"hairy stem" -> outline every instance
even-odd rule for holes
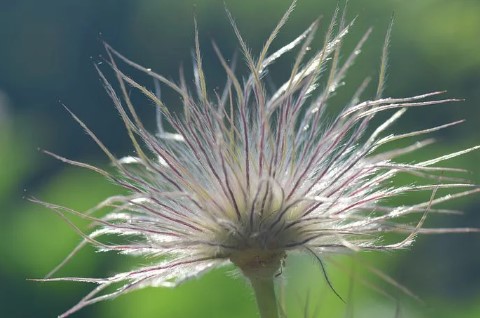
[[[277,318],[279,317],[278,313],[277,302],[275,294],[273,277],[269,278],[250,277],[250,281],[255,293],[255,295],[261,318]]]

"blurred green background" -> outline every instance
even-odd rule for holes
[[[207,76],[215,86],[225,80],[211,48],[211,40],[215,40],[226,56],[231,56],[238,46],[225,13],[222,0],[22,0],[14,1],[0,0],[0,204],[0,317],[54,317],[74,304],[94,286],[78,283],[37,283],[25,279],[43,277],[79,242],[79,236],[53,213],[26,200],[29,195],[83,211],[117,190],[94,174],[70,167],[39,152],[38,148],[47,149],[72,159],[91,163],[108,168],[108,162],[90,139],[62,108],[61,101],[87,123],[118,157],[131,154],[132,150],[119,118],[104,91],[92,64],[102,62],[102,39],[133,60],[175,80],[181,63],[190,70],[193,41],[193,15],[197,17]],[[448,90],[447,96],[466,98],[465,102],[411,111],[394,129],[399,132],[422,128],[463,118],[467,122],[434,135],[440,141],[414,158],[426,158],[479,144],[480,94],[480,2],[476,0],[423,0],[417,1],[385,0],[350,0],[348,19],[358,16],[353,32],[347,37],[343,57],[368,27],[373,26],[374,32],[335,100],[340,103],[368,76],[376,77],[383,39],[391,14],[395,12],[386,95],[400,97],[436,90]],[[284,281],[290,317],[303,317],[305,306],[318,307],[317,317],[394,317],[399,307],[401,317],[480,317],[480,234],[461,234],[421,237],[411,250],[392,254],[363,254],[359,257],[336,256],[328,267],[329,277],[342,296],[354,295],[348,305],[343,304],[328,288],[317,264],[306,256],[289,256]],[[254,300],[245,281],[232,275],[232,268],[215,271],[175,289],[147,289],[84,309],[73,317],[256,317]],[[262,44],[289,5],[291,0],[225,0],[253,52],[259,52]],[[316,45],[320,46],[325,28],[337,2],[324,0],[300,0],[294,13],[273,46],[279,48],[304,30],[318,16],[324,16]],[[136,262],[85,248],[59,275],[98,276],[111,274]],[[475,196],[453,202],[447,206],[466,212],[462,217],[430,218],[427,226],[448,227],[480,227],[479,197]],[[363,264],[371,264],[390,275],[421,297],[424,304],[414,301],[376,277]],[[480,184],[480,153],[475,152],[447,164],[471,170],[469,179]],[[271,73],[271,79],[286,73],[293,62],[290,55],[281,59]],[[397,300],[387,298],[365,286],[362,282],[378,286],[394,295]],[[152,105],[139,103],[137,107],[145,117],[152,118]],[[180,103],[165,91],[165,98],[174,109]],[[426,200],[430,194],[422,194]]]

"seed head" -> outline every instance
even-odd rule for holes
[[[456,101],[452,99],[436,99],[442,91],[404,98],[382,98],[387,53],[384,49],[377,94],[372,100],[361,97],[367,85],[366,80],[336,116],[329,115],[330,97],[334,95],[370,33],[366,33],[342,63],[339,50],[352,25],[335,15],[326,33],[324,45],[315,54],[309,50],[317,25],[316,21],[302,34],[272,54],[269,47],[293,9],[292,5],[275,28],[257,58],[252,55],[228,12],[249,71],[243,80],[235,76],[235,65],[227,63],[214,43],[214,48],[227,76],[224,92],[218,95],[207,86],[197,33],[194,58],[195,87],[190,91],[183,76],[176,83],[129,60],[107,44],[108,61],[119,82],[119,92],[115,91],[100,69],[99,74],[130,136],[136,155],[117,159],[73,113],[73,118],[83,127],[111,160],[115,171],[109,172],[93,166],[52,155],[71,164],[94,170],[128,191],[127,195],[112,196],[86,213],[43,202],[65,218],[69,213],[91,220],[98,227],[88,235],[81,232],[84,239],[77,249],[89,243],[101,250],[136,255],[144,263],[147,257],[153,264],[101,279],[67,277],[46,279],[93,282],[99,286],[61,317],[66,316],[90,304],[148,286],[174,286],[211,269],[233,263],[247,276],[272,277],[281,267],[284,259],[293,251],[308,252],[320,256],[326,253],[368,250],[392,250],[409,247],[417,234],[431,231],[422,227],[427,212],[449,212],[435,207],[440,203],[479,191],[468,183],[448,176],[463,170],[436,166],[441,162],[479,148],[472,148],[420,162],[401,162],[395,158],[431,144],[432,139],[414,140],[410,146],[382,152],[382,146],[403,139],[415,138],[459,123],[455,122],[432,128],[400,134],[385,134],[389,127],[409,109]],[[129,97],[128,88],[136,88],[153,102],[157,111],[158,132],[147,132]],[[265,79],[268,67],[284,54],[293,50],[298,51],[288,79],[273,90],[266,89]],[[117,66],[118,61],[152,76],[156,89],[154,93],[134,81]],[[159,92],[161,85],[178,93],[183,102],[183,114],[174,113],[162,101]],[[391,206],[392,199],[418,191],[426,191],[425,200],[416,204]],[[422,184],[395,185],[392,181],[397,174],[409,174],[424,179]],[[376,114],[392,112],[387,120],[374,129],[368,126]],[[383,243],[382,237],[389,232],[406,233],[397,242]],[[412,214],[421,215],[417,225],[402,224],[403,217]],[[465,188],[444,196],[435,197],[436,190]],[[107,243],[105,239],[113,235],[122,238],[121,243]],[[121,284],[116,291],[101,294],[103,290],[113,284]],[[104,216],[97,214],[106,206],[110,209]]]

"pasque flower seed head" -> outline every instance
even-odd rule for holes
[[[227,76],[224,92],[217,93],[207,86],[197,34],[194,58],[194,87],[191,91],[183,77],[176,83],[129,60],[106,44],[109,63],[119,83],[119,90],[115,91],[100,69],[99,74],[130,136],[136,155],[118,159],[107,148],[76,116],[72,115],[96,142],[114,164],[115,172],[109,172],[97,167],[52,155],[71,164],[94,170],[128,191],[127,195],[112,196],[88,212],[83,213],[49,203],[42,203],[66,218],[70,213],[93,221],[97,229],[86,235],[72,224],[85,238],[77,249],[91,243],[100,250],[134,255],[142,259],[136,269],[100,279],[68,277],[47,279],[91,282],[99,285],[75,306],[61,316],[66,316],[90,304],[148,286],[174,286],[211,269],[234,263],[246,277],[272,277],[279,271],[284,259],[293,251],[307,251],[318,256],[332,252],[400,249],[410,245],[418,233],[430,231],[421,227],[427,212],[443,212],[435,208],[440,203],[479,191],[470,184],[447,176],[462,170],[437,166],[441,162],[476,149],[472,148],[420,162],[401,162],[395,158],[430,144],[432,139],[413,140],[410,146],[382,151],[381,146],[403,139],[412,139],[460,123],[455,122],[432,128],[401,134],[386,134],[390,126],[409,109],[455,101],[451,99],[438,99],[439,92],[403,98],[382,98],[387,53],[385,45],[377,94],[373,99],[360,99],[367,83],[362,84],[346,105],[333,117],[325,112],[371,31],[366,32],[352,52],[342,61],[339,50],[352,25],[335,15],[326,33],[324,45],[314,54],[310,49],[317,21],[291,42],[272,53],[269,47],[293,9],[292,5],[271,34],[258,56],[253,57],[228,12],[250,74],[243,79],[236,76],[233,65],[225,61],[215,43],[214,48]],[[136,88],[154,103],[157,111],[158,131],[154,134],[147,131],[136,113],[128,91]],[[265,81],[267,69],[284,54],[293,50],[297,51],[288,79],[273,90],[268,90]],[[157,87],[157,94],[134,81],[117,66],[118,61],[152,76]],[[183,100],[183,114],[172,113],[158,94],[159,86],[174,90]],[[390,199],[425,190],[425,200],[415,204],[392,206]],[[410,174],[431,182],[398,186],[391,182],[397,174]],[[376,114],[392,112],[387,120],[374,129],[368,126]],[[396,243],[382,243],[383,234],[391,232],[406,233]],[[418,214],[420,220],[416,226],[396,221],[409,214]],[[436,197],[436,190],[444,188],[462,190]],[[119,244],[105,239],[113,235],[123,239]],[[120,286],[115,291],[102,292],[113,283]],[[97,213],[106,207],[110,209],[105,215]],[[148,258],[152,265],[143,265]]]

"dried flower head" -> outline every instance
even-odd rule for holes
[[[97,227],[91,234],[84,234],[71,223],[85,239],[67,260],[81,247],[89,243],[101,250],[133,255],[153,261],[150,266],[139,265],[137,269],[101,279],[67,277],[45,279],[91,282],[99,285],[75,306],[61,316],[66,316],[90,304],[148,286],[174,286],[211,269],[233,263],[253,282],[271,279],[280,269],[286,256],[293,251],[306,251],[319,256],[329,252],[369,250],[394,250],[409,246],[418,233],[436,231],[422,228],[427,212],[449,212],[434,207],[440,203],[479,191],[470,184],[447,176],[463,170],[436,166],[441,162],[479,148],[472,148],[424,161],[411,163],[397,161],[396,157],[414,151],[431,143],[431,139],[414,141],[411,146],[381,152],[383,145],[433,132],[459,123],[458,121],[427,129],[395,135],[383,133],[410,108],[452,102],[454,99],[435,99],[439,92],[404,98],[382,98],[389,32],[384,49],[377,93],[373,100],[360,100],[368,81],[361,85],[348,104],[332,119],[326,113],[330,99],[354,62],[370,32],[366,33],[342,63],[339,57],[340,47],[351,26],[335,14],[327,31],[323,47],[315,53],[308,52],[317,26],[316,21],[301,35],[275,52],[269,53],[270,45],[294,8],[293,3],[272,33],[258,56],[253,57],[230,15],[230,19],[250,73],[240,80],[214,44],[214,49],[227,75],[226,85],[222,95],[207,88],[197,34],[194,63],[195,87],[190,91],[183,76],[176,83],[129,60],[106,44],[109,62],[119,82],[119,95],[99,69],[99,73],[116,108],[124,122],[137,156],[117,159],[97,137],[72,113],[73,118],[82,126],[106,154],[116,169],[111,173],[97,167],[52,155],[68,163],[96,171],[130,193],[111,197],[86,213],[43,202],[66,219],[69,213],[92,221]],[[127,87],[138,89],[154,103],[157,109],[158,131],[155,135],[145,129],[130,100]],[[284,53],[298,49],[288,80],[273,91],[267,89],[264,80],[268,67]],[[137,83],[117,67],[118,60],[153,77],[157,86],[157,94]],[[179,94],[183,102],[183,115],[173,114],[163,102],[158,91],[161,84]],[[390,199],[418,191],[429,191],[423,203],[397,206],[389,205]],[[396,186],[391,181],[399,173],[410,174],[433,182]],[[370,132],[367,128],[375,114],[392,111],[388,119]],[[406,233],[401,240],[391,243],[382,243],[382,236],[389,232]],[[396,220],[410,214],[420,215],[417,225],[404,224]],[[435,197],[436,190],[466,188],[453,194]],[[102,239],[112,235],[124,238],[121,243],[107,243]],[[121,284],[114,292],[101,293],[112,284]],[[104,207],[111,208],[104,216],[94,216]]]

